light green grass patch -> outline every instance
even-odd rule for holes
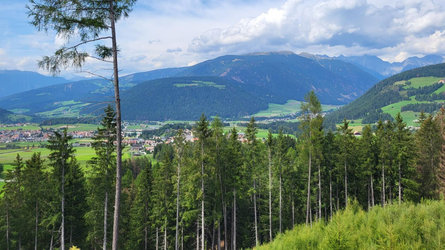
[[[83,103],[79,104],[76,104],[63,106],[56,108],[53,110],[42,112],[36,113],[37,115],[45,117],[76,117],[80,116],[80,114],[81,110],[86,106],[90,104],[88,103]]]
[[[31,110],[23,108],[18,108],[16,109],[11,109],[10,111],[17,114],[25,113]]]
[[[443,87],[441,87],[432,93],[439,94],[443,92],[445,92],[445,84],[443,85],[441,86]]]
[[[394,117],[398,114],[397,113],[401,112],[401,108],[406,105],[411,104],[426,103],[430,103],[427,101],[417,101],[413,98],[415,97],[411,97],[411,100],[406,100],[402,101],[392,104],[386,106],[381,108],[383,112],[387,113]]]
[[[174,86],[179,88],[182,87],[214,87],[220,89],[225,89],[226,86],[224,85],[219,85],[213,82],[209,81],[199,81],[195,80],[191,82],[193,83],[180,83],[174,84]]]
[[[288,100],[287,102],[283,104],[269,103],[268,109],[259,112],[253,115],[255,117],[279,117],[286,116],[297,113],[301,111],[301,106],[302,102],[301,101],[293,100]],[[329,111],[336,109],[340,107],[339,105],[330,105],[322,104],[322,111],[326,112]]]
[[[432,85],[436,83],[440,80],[444,78],[442,77],[419,77],[417,78],[413,78],[409,80],[412,83],[409,85],[407,85],[403,88],[407,89],[410,88],[418,88]]]

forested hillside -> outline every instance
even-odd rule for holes
[[[312,225],[315,230],[326,227],[327,241],[315,231],[319,244],[335,248],[355,245],[355,240],[335,229],[343,226],[338,222],[356,212],[357,216],[354,220],[345,219],[344,223],[353,223],[358,227],[381,217],[377,214],[399,216],[390,204],[410,202],[416,203],[424,199],[438,199],[445,191],[444,145],[445,109],[435,116],[420,116],[420,129],[413,134],[398,115],[394,121],[379,122],[375,129],[366,125],[360,138],[355,136],[345,120],[336,134],[324,131],[320,103],[312,91],[302,108],[300,133],[296,138],[280,133],[274,137],[271,133],[265,141],[257,139],[257,126],[253,117],[244,132],[240,134],[234,126],[228,133],[223,133],[223,124],[217,117],[210,122],[203,114],[194,126],[194,138],[187,140],[180,129],[173,143],[158,145],[152,158],[135,158],[124,162],[122,204],[120,249],[139,249],[159,247],[189,249],[198,247],[215,248],[219,242],[233,249],[253,247],[271,241],[275,236],[300,224]],[[97,154],[84,170],[80,168],[66,132],[57,133],[49,140],[48,149],[52,152],[48,161],[43,161],[38,153],[24,163],[18,155],[14,170],[5,174],[6,183],[0,194],[0,231],[6,236],[0,239],[0,249],[31,248],[35,245],[57,247],[61,225],[66,229],[66,241],[83,249],[92,249],[111,244],[108,235],[112,228],[111,218],[114,193],[115,125],[112,110],[108,109],[92,145]],[[432,207],[441,224],[442,204]],[[347,206],[348,201],[357,200],[353,207],[335,216],[333,215]],[[437,232],[428,231],[429,235],[415,241],[423,243]],[[435,238],[424,246],[434,247],[442,241]],[[327,221],[333,216],[332,222],[326,226],[316,221]],[[371,211],[368,218],[359,208]],[[63,199],[67,209],[60,210]],[[359,235],[369,235],[373,228]],[[299,225],[300,231],[310,230]],[[65,224],[61,224],[62,214],[65,218]],[[391,244],[393,238],[389,238],[387,244]],[[435,214],[427,209],[424,213]]]
[[[172,119],[175,120],[197,120],[203,112],[210,116],[217,116],[229,118],[238,118],[266,109],[270,99],[262,96],[255,95],[247,91],[236,83],[217,77],[180,77],[178,78],[168,78],[146,82],[138,85],[122,94],[122,102],[123,118],[127,120],[156,120],[160,121]]]
[[[385,106],[399,104],[400,106],[398,111],[413,111],[413,107],[407,107],[403,110],[399,109],[408,104],[416,104],[423,101],[428,101],[429,103],[438,102],[444,103],[445,99],[442,93],[444,92],[443,83],[439,83],[440,79],[445,76],[445,64],[437,64],[407,71],[393,76],[381,81],[360,97],[349,104],[342,107],[336,111],[328,114],[325,121],[328,126],[341,122],[344,119],[363,119],[363,123],[374,123],[380,119],[384,120],[393,119],[397,111],[393,112],[389,112],[385,110]],[[430,108],[431,109],[419,107],[414,111],[437,111],[441,104]],[[424,78],[430,77],[432,79],[423,84]],[[412,84],[412,81],[418,81],[418,84]]]

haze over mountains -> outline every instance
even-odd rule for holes
[[[121,77],[122,101],[124,112],[124,119],[153,120],[184,119],[195,119],[203,112],[224,117],[237,117],[253,114],[267,107],[267,103],[283,103],[288,99],[301,100],[308,91],[314,90],[323,104],[347,104],[363,94],[389,72],[436,62],[441,60],[441,56],[430,56],[422,58],[410,58],[399,64],[385,62],[376,57],[365,56],[361,57],[345,57],[331,58],[323,56],[304,54],[297,55],[291,52],[272,52],[241,55],[227,55],[203,62],[190,67],[170,68],[137,73]],[[112,84],[106,81],[97,79],[69,82],[62,78],[46,77],[33,72],[7,71],[0,71],[0,87],[10,89],[8,93],[16,93],[8,96],[0,94],[0,107],[24,114],[46,117],[90,115],[102,110],[112,93]],[[29,75],[36,77],[24,80]],[[17,93],[21,89],[26,91]]]

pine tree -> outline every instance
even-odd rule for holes
[[[136,0],[100,0],[94,1],[88,0],[66,1],[40,0],[30,0],[29,10],[28,14],[32,19],[31,23],[40,30],[46,30],[53,29],[57,34],[69,41],[77,37],[80,41],[71,46],[64,46],[56,51],[54,55],[44,57],[39,66],[48,70],[55,75],[60,72],[61,68],[71,66],[79,68],[85,63],[87,58],[94,58],[112,64],[113,72],[112,80],[114,87],[116,112],[117,145],[116,150],[117,154],[116,163],[116,184],[114,218],[113,233],[113,242],[112,246],[113,250],[118,248],[119,209],[121,188],[122,139],[121,116],[119,85],[118,51],[116,31],[115,22],[123,17],[127,17]],[[95,49],[95,56],[90,55],[86,52],[80,52],[79,49],[85,44],[97,43]],[[111,47],[98,43],[103,41],[111,41]],[[110,35],[103,35],[108,31]]]
[[[349,128],[349,123],[350,122],[345,119],[344,118],[343,125],[340,126],[339,142],[340,150],[340,158],[342,161],[344,165],[344,184],[345,206],[347,205],[348,201],[348,171],[347,167],[351,157],[353,151],[354,143],[354,139],[352,131],[353,130]]]
[[[115,113],[112,107],[108,106],[105,110],[105,114],[101,122],[101,126],[97,130],[97,134],[92,138],[93,140],[92,146],[95,150],[96,156],[89,161],[91,174],[89,174],[88,183],[88,202],[91,209],[87,212],[86,216],[88,219],[87,221],[90,226],[88,237],[89,241],[99,245],[99,239],[102,238],[101,244],[103,249],[107,249],[108,243],[109,215],[110,213],[109,206],[112,200],[110,197],[113,191],[112,189],[113,185],[115,162],[116,156],[114,143],[116,140],[116,126]]]
[[[313,146],[313,127],[312,122],[316,117],[320,117],[321,109],[321,105],[314,91],[310,91],[304,98],[305,102],[301,104],[301,108],[302,112],[301,120],[302,138],[304,142],[304,147],[308,155],[308,174],[307,189],[306,212],[306,224],[312,224],[311,207],[311,182],[312,170]]]

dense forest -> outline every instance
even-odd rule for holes
[[[253,247],[270,241],[278,234],[301,224],[311,225],[330,220],[337,211],[343,211],[349,201],[354,201],[356,206],[366,210],[395,203],[418,202],[424,199],[438,199],[445,190],[445,153],[444,148],[445,112],[444,108],[435,116],[420,115],[420,128],[414,132],[409,130],[399,115],[392,121],[379,121],[375,129],[367,125],[360,136],[355,136],[346,119],[335,133],[324,129],[320,103],[314,93],[310,92],[305,98],[300,119],[300,133],[295,136],[285,135],[282,131],[274,136],[270,132],[266,140],[258,139],[255,118],[250,119],[244,134],[239,134],[235,126],[227,133],[223,133],[223,123],[217,117],[210,122],[203,114],[194,127],[196,141],[186,142],[182,130],[178,130],[174,142],[158,147],[152,159],[144,157],[124,161],[123,168],[119,249],[201,249],[216,248],[233,249]],[[79,167],[67,131],[56,132],[47,144],[52,153],[46,161],[38,154],[24,162],[18,154],[15,168],[4,175],[6,182],[0,194],[0,219],[0,249],[53,249],[59,247],[62,240],[68,245],[88,249],[105,249],[111,245],[112,217],[113,211],[116,125],[114,111],[108,107],[92,144],[97,154],[83,170]]]

